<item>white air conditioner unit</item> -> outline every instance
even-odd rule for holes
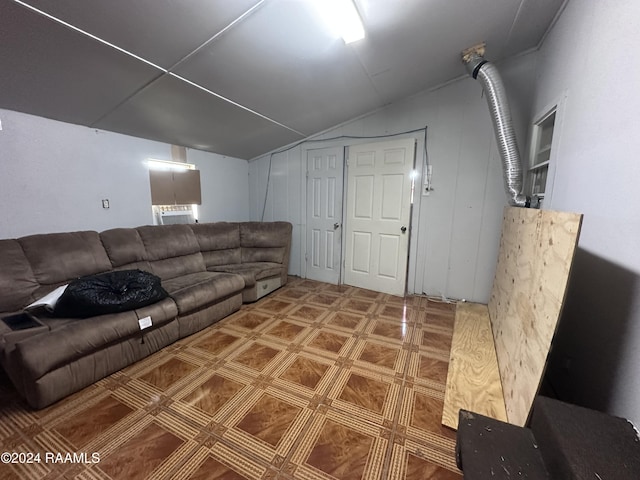
[[[159,210],[158,221],[159,225],[182,224],[191,224],[195,223],[195,218],[192,210],[185,210],[171,211]]]

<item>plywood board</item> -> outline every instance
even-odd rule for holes
[[[458,425],[458,413],[461,408],[503,421],[507,420],[502,388],[488,309],[486,305],[470,303],[459,303],[457,306],[445,395],[442,423],[447,426],[456,429]]]
[[[582,215],[570,213],[507,207],[504,214],[500,248],[495,278],[489,304],[489,311],[504,394],[508,422],[522,427],[526,422],[543,376],[547,358],[565,297],[567,283],[581,225]]]

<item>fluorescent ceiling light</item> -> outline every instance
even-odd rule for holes
[[[179,171],[190,170],[194,170],[196,165],[187,163],[179,162],[168,161],[162,160],[150,159],[146,162],[149,168],[155,170],[175,170]]]
[[[365,33],[364,28],[360,17],[353,1],[354,0],[315,0],[315,4],[326,22],[335,33],[343,38],[345,45],[365,38]]]

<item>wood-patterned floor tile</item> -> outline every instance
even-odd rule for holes
[[[364,317],[351,314],[344,312],[336,312],[328,322],[328,324],[350,329],[356,329],[360,324],[363,321]]]
[[[218,461],[210,457],[208,457],[203,463],[189,478],[189,480],[245,480],[246,478]]]
[[[197,366],[183,361],[177,358],[172,358],[139,378],[142,380],[153,385],[162,390],[165,390],[197,368]]]
[[[353,373],[352,373],[347,382],[339,397],[340,399],[362,407],[377,413],[382,413],[387,394],[389,390],[389,385],[383,382],[375,380]]]
[[[366,342],[365,346],[359,358],[359,359],[369,363],[388,368],[393,369],[399,353],[399,349],[384,346],[376,343]]]
[[[443,361],[434,359],[421,355],[418,372],[418,378],[433,380],[445,384],[447,379],[448,369],[448,363]]]
[[[313,449],[307,459],[306,463],[338,479],[362,479],[368,456],[374,439],[330,420],[327,420]]]
[[[372,332],[375,335],[398,341],[402,341],[406,339],[411,331],[411,327],[405,324],[385,321],[381,320],[377,320],[374,328]]]
[[[446,352],[449,352],[451,348],[452,335],[445,334],[432,332],[428,331],[423,332],[422,346]]]
[[[268,334],[285,340],[291,341],[302,331],[303,331],[305,327],[285,321],[281,321],[273,327],[265,332]]]
[[[411,421],[411,426],[430,432],[436,433],[451,438],[455,438],[455,431],[443,426],[442,423],[442,412],[444,403],[443,401],[418,392],[414,392],[414,406]]]
[[[61,435],[73,443],[76,447],[81,448],[89,442],[114,425],[134,410],[111,396],[107,396],[96,404],[90,406],[74,415],[63,423],[54,428]]]
[[[329,366],[304,357],[298,357],[293,363],[280,377],[281,378],[306,387],[310,389],[314,389],[320,381],[328,369]]]
[[[345,336],[329,332],[320,332],[309,344],[309,346],[335,353],[339,352],[344,344],[349,339]]]
[[[237,425],[238,428],[262,440],[275,447],[291,425],[301,409],[299,407],[292,405],[270,395],[264,395],[259,400]]]
[[[242,314],[230,323],[249,329],[253,329],[259,326],[270,319],[271,317],[267,315],[251,311],[249,311]]]
[[[152,423],[139,433],[99,462],[99,468],[114,479],[142,479],[147,477],[175,451],[184,441],[154,423]]]
[[[214,375],[181,400],[196,407],[212,415],[213,415],[220,409],[241,390],[244,388],[244,385],[219,375]]]
[[[414,455],[407,454],[406,477],[408,479],[439,480],[461,480],[460,475],[449,470],[440,467],[424,459],[418,457]]]
[[[235,358],[235,361],[258,371],[260,371],[281,351],[264,345],[255,344]]]
[[[204,337],[197,342],[193,344],[193,346],[207,351],[213,354],[217,354],[237,341],[240,340],[240,337],[218,331],[216,331],[211,334]]]

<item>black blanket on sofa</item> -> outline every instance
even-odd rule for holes
[[[84,318],[137,309],[157,302],[167,297],[167,292],[162,288],[160,278],[148,272],[140,270],[122,270],[81,277],[71,282],[57,302],[54,309],[54,316],[70,318]]]

